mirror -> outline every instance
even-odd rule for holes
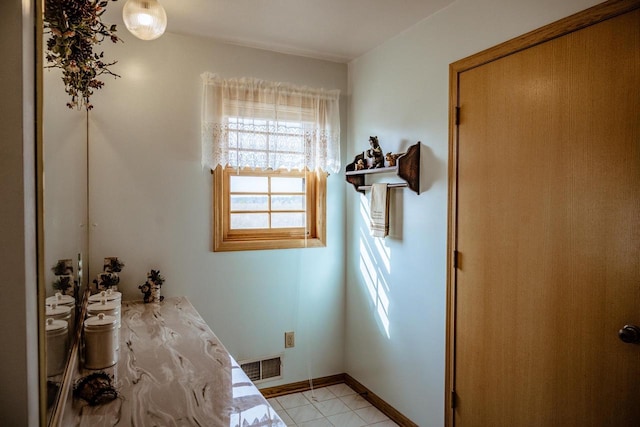
[[[45,360],[41,361],[46,376],[47,390],[47,424],[58,424],[57,417],[65,406],[73,376],[83,316],[79,309],[89,285],[89,184],[89,153],[90,149],[89,130],[91,103],[94,92],[101,87],[104,74],[116,76],[109,68],[112,64],[104,57],[101,47],[103,41],[117,42],[116,28],[102,20],[108,1],[84,2],[43,1],[42,38],[42,94],[40,98],[42,114],[43,212],[44,230],[41,281],[40,293],[46,295],[45,321],[41,322],[40,332],[45,342]]]
[[[44,241],[44,277],[46,302],[51,303],[55,293],[61,291],[74,297],[72,301],[79,303],[88,281],[88,270],[82,266],[88,255],[88,238],[87,123],[87,114],[85,110],[70,109],[65,106],[68,96],[64,91],[61,70],[48,67],[44,61],[42,103],[43,121]],[[41,326],[46,338],[47,402],[47,423],[58,396],[64,370],[68,364],[69,355],[76,336],[72,328],[77,324],[77,304],[65,312],[64,303],[54,309],[50,303],[46,309],[46,317],[56,317],[62,320],[69,320],[67,334],[59,330],[61,324]],[[46,54],[47,33],[43,39]]]

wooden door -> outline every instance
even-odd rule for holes
[[[626,324],[640,325],[640,10],[637,9],[457,74],[457,97],[460,110],[454,168],[451,248],[458,251],[457,264],[449,283],[453,286],[450,337],[450,385],[455,392],[447,423],[457,426],[483,426],[640,426],[640,345],[621,342],[617,332]]]

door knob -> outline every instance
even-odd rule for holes
[[[618,333],[619,337],[623,342],[628,343],[632,343],[636,344],[640,343],[640,327],[633,325],[626,325],[621,329],[620,329]]]

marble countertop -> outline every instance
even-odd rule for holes
[[[113,376],[119,398],[108,403],[92,407],[81,399],[74,399],[71,410],[74,425],[83,426],[183,426],[238,427],[252,426],[285,427],[284,423],[235,361],[188,300],[183,297],[170,297],[160,303],[122,302],[119,360],[114,367],[102,370]],[[97,371],[83,370],[81,376]]]

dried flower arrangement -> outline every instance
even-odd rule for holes
[[[103,264],[103,272],[97,275],[97,279],[93,280],[93,282],[96,286],[95,290],[99,292],[108,289],[118,290],[117,287],[120,281],[119,274],[122,270],[125,264],[116,257],[105,257]]]
[[[56,276],[69,275],[73,274],[73,263],[71,259],[60,259],[56,263],[51,269]]]
[[[153,270],[152,268],[148,274],[147,278],[155,284],[160,287],[161,287],[165,280],[164,276],[161,275],[159,270]]]
[[[125,266],[124,262],[123,262],[116,257],[106,257],[105,259],[104,257],[103,267],[103,271],[105,272],[116,273],[121,272],[123,267]]]
[[[74,387],[73,393],[76,398],[80,398],[86,401],[90,406],[94,406],[110,402],[118,397],[118,393],[113,383],[113,377],[103,371],[95,372],[78,380]]]
[[[78,285],[73,275],[73,263],[71,259],[62,259],[57,261],[51,269],[57,279],[52,284],[53,288],[61,293],[61,294],[74,296],[76,294]]]
[[[138,287],[143,294],[143,300],[145,303],[156,302],[160,302],[164,300],[164,296],[160,296],[160,290],[165,280],[165,278],[161,275],[159,270],[152,270],[147,274],[147,281]]]
[[[107,62],[103,60],[105,52],[94,52],[94,47],[100,44],[103,40],[108,39],[115,43],[120,40],[116,33],[116,25],[107,26],[101,20],[106,7],[111,0],[47,0],[45,4],[44,17],[44,27],[49,30],[50,37],[47,41],[46,61],[52,64],[48,68],[62,68],[63,75],[62,79],[65,86],[65,90],[71,97],[71,101],[66,104],[70,108],[85,108],[90,111],[94,106],[88,101],[94,90],[102,88],[105,83],[97,78],[104,74],[121,77],[108,69],[118,61]]]
[[[116,273],[106,272],[98,274],[97,279],[94,279],[93,282],[96,286],[97,291],[112,289],[117,290],[117,286],[120,281],[119,275]]]
[[[74,291],[73,293],[75,283],[73,279],[73,276],[69,275],[59,275],[55,280],[52,285],[54,289],[60,291],[61,294],[66,295],[74,295]]]

